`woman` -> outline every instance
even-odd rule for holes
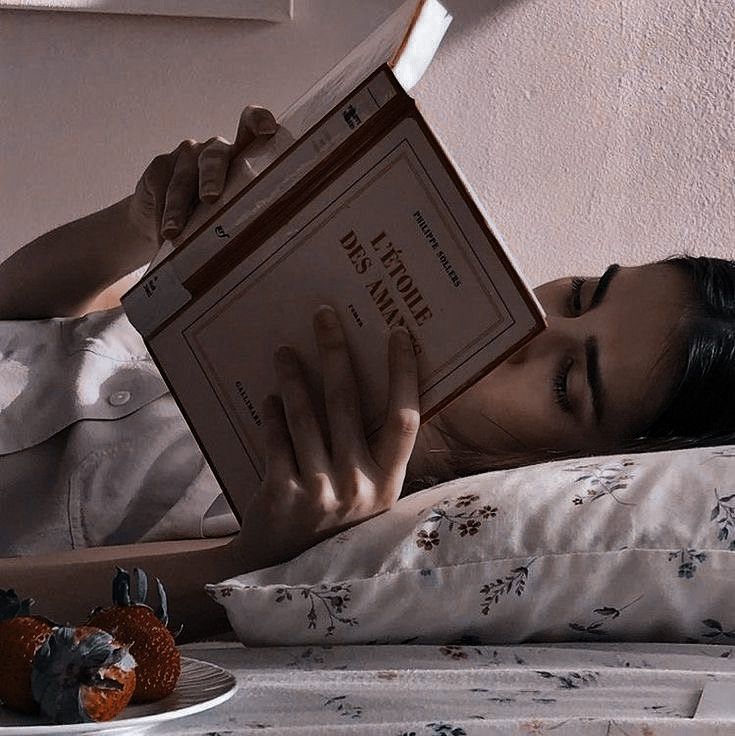
[[[386,423],[376,440],[368,445],[359,416],[358,393],[339,323],[328,307],[315,314],[314,328],[321,359],[328,427],[318,426],[294,352],[282,349],[273,357],[281,392],[266,402],[267,457],[265,478],[234,543],[172,557],[168,553],[135,561],[167,581],[177,616],[194,635],[209,632],[219,624],[202,592],[202,584],[287,560],[326,537],[390,508],[401,494],[457,475],[572,455],[647,448],[660,440],[679,445],[727,441],[735,423],[732,390],[735,368],[735,264],[719,259],[682,259],[630,268],[611,266],[597,279],[560,279],[539,287],[537,294],[548,314],[549,328],[429,422],[420,427],[416,363],[405,332],[395,331],[390,337],[390,397]],[[163,239],[180,233],[195,200],[214,202],[222,191],[230,160],[257,135],[274,133],[277,123],[262,107],[244,110],[234,145],[217,138],[202,144],[188,141],[150,164],[131,198],[39,238],[0,266],[0,319],[15,320],[73,317],[114,307],[132,280],[124,277],[150,260]],[[168,415],[164,424],[149,408],[160,405],[160,397],[112,423],[112,435],[137,416],[140,423],[127,433],[147,438],[135,452],[152,454],[141,477],[122,464],[117,475],[137,484],[90,506],[110,516],[109,506],[122,498],[125,523],[116,525],[134,536],[108,536],[108,543],[156,539],[129,498],[143,496],[156,466],[165,478],[189,458],[201,458],[191,443],[181,450],[182,435],[189,436],[180,417]],[[16,561],[3,583],[69,610],[80,597],[79,580],[90,590],[107,588],[111,562],[96,560],[70,564],[58,554],[33,568]],[[98,334],[83,336],[95,340],[121,325],[99,312],[83,324],[103,326]],[[12,462],[46,446],[48,441],[4,455],[6,478],[12,477]],[[79,431],[67,429],[57,443],[68,455]],[[153,509],[167,520],[176,519],[177,499],[167,499],[171,509]],[[208,514],[218,503],[196,486],[196,499],[207,501]],[[166,424],[164,446],[160,450],[152,437]],[[84,452],[99,439],[82,434]],[[24,519],[15,524],[17,536],[33,522]],[[161,471],[159,460],[178,447]],[[124,551],[115,550],[115,561],[125,565]],[[25,490],[22,473],[21,467],[15,487]],[[175,521],[155,533],[172,533]],[[24,322],[36,329],[48,323]],[[99,426],[98,420],[77,424]],[[212,479],[208,493],[217,493]]]

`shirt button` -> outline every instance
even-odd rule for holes
[[[131,393],[127,391],[118,391],[111,394],[108,399],[109,403],[113,406],[120,406],[126,404],[131,398]]]

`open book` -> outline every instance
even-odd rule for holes
[[[360,391],[362,415],[368,437],[382,426],[388,396],[387,335],[395,324],[408,328],[418,357],[422,422],[431,417],[545,327],[543,312],[492,230],[482,209],[408,93],[427,68],[452,18],[437,0],[409,0],[279,118],[281,129],[271,139],[261,139],[243,153],[236,171],[247,169],[256,177],[245,184],[234,175],[216,207],[200,206],[176,243],[166,243],[144,278],[124,296],[122,305],[143,337],[236,513],[244,512],[264,473],[264,430],[261,412],[266,395],[279,392],[271,358],[279,344],[293,345],[304,367],[317,411],[321,410],[319,361],[310,319],[320,303],[334,306],[345,331]]]

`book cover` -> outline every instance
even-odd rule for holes
[[[389,65],[384,63],[290,148],[296,158],[309,148],[310,136],[336,137],[353,117],[354,130],[308,168],[289,188],[255,214],[243,207],[247,191],[145,277],[123,300],[236,512],[242,515],[264,476],[264,431],[261,410],[266,395],[279,392],[272,363],[273,350],[283,343],[294,347],[304,365],[314,404],[324,424],[318,356],[310,318],[321,303],[334,306],[345,332],[360,389],[362,415],[368,437],[382,426],[388,395],[387,336],[393,325],[404,325],[410,332],[418,360],[422,422],[431,417],[544,327],[543,315],[530,289],[525,285],[463,179]],[[205,259],[201,241],[211,242]],[[280,165],[289,165],[287,151]]]

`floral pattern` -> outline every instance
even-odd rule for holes
[[[735,638],[735,630],[726,630],[718,620],[712,619],[706,619],[701,622],[711,631],[702,634],[703,638],[712,640],[719,639],[731,640]]]
[[[644,596],[641,594],[630,602],[618,608],[611,606],[604,606],[593,609],[593,613],[597,616],[590,624],[569,623],[569,628],[575,631],[598,636],[607,636],[609,632],[602,627],[606,621],[611,621],[619,618],[623,610],[628,608],[638,602]]]
[[[735,550],[735,493],[723,496],[719,496],[715,488],[716,505],[711,509],[710,520],[716,523],[719,527],[717,538],[719,542],[729,542],[729,549]]]
[[[722,458],[730,458],[735,457],[735,449],[731,448],[727,448],[725,449],[713,450],[710,455],[705,462],[709,461],[711,459],[719,457]]]
[[[481,587],[480,592],[483,597],[481,608],[482,615],[488,615],[491,605],[497,604],[501,597],[513,591],[519,598],[523,593],[528,577],[529,569],[535,560],[532,559],[524,565],[516,567],[507,575]]]
[[[564,461],[462,478],[400,499],[393,509],[349,530],[348,538],[329,539],[286,564],[247,574],[210,587],[210,594],[225,607],[241,640],[248,645],[393,644],[434,644],[445,661],[478,661],[477,648],[487,644],[569,640],[587,642],[665,640],[683,642],[735,644],[735,622],[731,614],[735,591],[735,450],[734,446],[718,453],[709,448]]]
[[[612,498],[621,505],[636,505],[620,499],[615,493],[626,489],[633,478],[632,468],[635,464],[631,459],[627,458],[616,462],[580,464],[568,469],[568,472],[582,473],[575,479],[575,483],[583,483],[586,487],[584,495],[576,494],[572,500],[574,506],[598,500],[607,496]]]
[[[587,686],[596,684],[600,672],[568,672],[564,674],[557,674],[546,671],[537,671],[538,675],[544,678],[553,680],[557,682],[560,689],[578,689]]]
[[[418,726],[416,730],[404,731],[399,736],[420,736],[420,734],[432,734],[436,736],[468,736],[464,728],[447,723],[441,722],[432,722],[424,725],[423,729]]]
[[[710,682],[730,682],[735,676],[735,660],[722,656],[732,649],[722,645],[633,643],[604,645],[595,642],[573,646],[539,644],[467,648],[465,658],[445,654],[444,647],[408,646],[363,646],[249,648],[238,644],[206,643],[182,646],[182,654],[228,668],[238,680],[238,690],[231,700],[217,708],[188,717],[185,732],[212,735],[261,731],[306,736],[365,734],[369,736],[485,736],[492,734],[535,734],[573,736],[728,736],[735,731],[735,719],[706,720],[708,714],[699,712],[702,692]],[[290,666],[293,661],[313,661],[308,676]],[[161,726],[163,734],[183,733]],[[376,673],[390,673],[390,677],[376,677]]]
[[[466,659],[468,655],[464,648],[464,647],[456,645],[447,645],[440,648],[441,653],[454,659]]]
[[[317,625],[320,619],[319,610],[325,614],[326,620],[325,636],[332,636],[338,623],[353,626],[358,624],[357,619],[341,615],[350,604],[350,586],[339,584],[328,585],[324,584],[317,586],[280,587],[276,591],[275,603],[292,602],[295,593],[310,603],[306,616],[308,629],[317,629]]]
[[[326,661],[321,648],[313,647],[308,647],[305,649],[297,649],[294,654],[292,659],[287,666],[298,669],[310,669],[314,666],[323,665]]]
[[[679,578],[691,579],[694,575],[697,569],[695,562],[704,563],[707,559],[707,553],[698,551],[692,548],[686,549],[669,552],[669,560],[678,560],[679,564],[677,573]]]
[[[362,714],[362,707],[352,703],[347,699],[347,695],[337,695],[326,699],[323,705],[324,708],[332,706],[339,715],[352,719],[359,719]]]
[[[433,529],[419,529],[416,536],[416,545],[430,552],[441,542],[440,531],[445,525],[448,532],[456,531],[460,537],[473,536],[478,533],[484,520],[496,517],[498,509],[490,504],[478,505],[481,496],[474,494],[464,494],[454,499],[445,499],[439,504],[430,508],[430,515],[424,520],[424,524],[435,524]],[[428,509],[422,509],[418,515],[423,515]]]

